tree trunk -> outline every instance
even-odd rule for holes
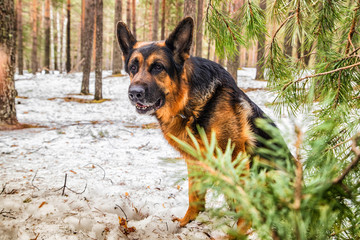
[[[95,70],[95,100],[99,100],[102,99],[102,56],[103,48],[102,50],[103,36],[103,0],[96,0],[96,49]]]
[[[37,20],[38,18],[37,37],[37,58],[38,56],[37,63],[37,67],[38,67],[37,71],[41,71],[39,72],[41,73],[43,69],[43,60],[44,54],[41,54],[43,48],[42,41],[44,40],[43,35],[44,24],[43,17],[41,14],[42,13],[46,12],[45,11],[44,1],[38,0],[39,5],[40,9],[38,9],[38,15]]]
[[[237,71],[239,67],[240,63],[240,53],[239,55],[240,50],[240,45],[236,43],[237,49],[239,52],[235,53],[233,57],[232,58],[228,58],[227,67],[228,72],[231,74],[235,81],[236,83],[237,81]]]
[[[194,54],[198,57],[202,57],[202,48],[203,30],[203,0],[198,0],[198,9],[197,16],[196,39],[196,54]]]
[[[165,15],[166,7],[166,0],[162,0],[162,13],[161,28],[161,35],[160,40],[165,40],[165,23],[166,13]]]
[[[153,4],[152,0],[149,0],[148,14],[149,12],[147,22],[149,23],[148,26],[149,27],[148,34],[149,34],[148,36],[148,40],[151,40],[152,38],[152,34],[153,22],[153,18],[152,16],[154,4]]]
[[[176,22],[180,22],[181,21],[182,11],[181,12],[182,8],[182,1],[180,0],[176,0],[175,6],[176,8]]]
[[[23,61],[24,63],[23,56],[23,45],[22,20],[22,0],[18,0],[17,5],[17,10],[16,8],[17,14],[17,45],[18,43],[17,50],[17,59],[18,71],[19,75],[23,75],[23,66],[24,68]]]
[[[60,63],[59,61],[60,67],[60,73],[62,73],[64,69],[63,59],[64,57],[64,28],[65,23],[64,10],[64,4],[62,4],[61,12],[60,23]]]
[[[45,7],[44,18],[45,34],[44,51],[45,49],[44,56],[44,62],[45,74],[49,74],[50,64],[50,0],[45,0]]]
[[[193,18],[194,19],[195,19],[196,11],[196,0],[184,0],[184,17],[188,17],[188,16]]]
[[[2,3],[0,5],[0,29],[3,31],[0,31],[0,129],[6,129],[8,125],[17,125],[18,123],[16,116],[15,101],[16,93],[14,81],[16,50],[16,22],[14,4],[14,0],[2,0]]]
[[[137,37],[136,36],[136,0],[132,0],[132,33],[136,40]]]
[[[296,47],[297,59],[300,60],[302,55],[301,52],[302,54],[301,47],[301,40],[299,35],[297,35],[297,45]]]
[[[32,43],[31,62],[31,72],[35,75],[38,69],[37,58],[37,33],[38,11],[37,7],[38,8],[37,4],[38,4],[37,0],[32,0],[32,9],[31,13],[32,19]]]
[[[196,0],[184,0],[184,18],[187,17],[191,17],[195,22],[196,18]],[[190,55],[194,55],[194,46],[193,44],[190,50]]]
[[[85,57],[85,10],[86,12],[85,8],[86,4],[85,1],[87,0],[82,0],[81,3],[81,30],[80,34],[81,40],[81,59],[84,59]],[[80,65],[83,66],[83,63]]]
[[[87,0],[85,10],[86,8],[85,19],[85,27],[86,25],[84,36],[85,34],[84,49],[85,58],[83,68],[83,74],[81,90],[81,94],[87,95],[90,93],[89,90],[89,81],[91,68],[92,48],[93,42],[94,24],[95,4],[95,0]]]
[[[152,37],[152,41],[158,41],[158,30],[159,14],[159,0],[154,0],[153,17],[153,22]]]
[[[207,55],[207,59],[210,60],[210,56],[211,46],[212,40],[211,39],[207,39],[209,40],[208,43]]]
[[[117,40],[116,33],[116,27],[118,22],[121,21],[122,17],[122,0],[116,0],[115,4],[115,8],[114,27],[114,32],[113,49],[112,68],[112,72],[113,74],[117,74],[121,73],[122,65],[122,54],[120,50],[119,44]]]
[[[94,28],[93,35],[93,42],[92,49],[93,47],[92,54],[92,64],[91,69],[94,69],[95,65],[96,51],[96,8],[94,11],[94,25],[93,30]],[[96,0],[93,1],[95,1],[94,3],[96,6]]]
[[[309,66],[310,59],[311,55],[312,49],[313,46],[308,47],[310,48],[304,48],[304,62],[306,66]],[[307,37],[306,33],[304,36],[304,43],[308,40]]]
[[[148,11],[149,1],[147,0],[145,0],[145,4],[144,17],[143,15],[144,22],[146,22],[148,18]],[[146,26],[147,25],[151,26],[150,25],[150,23],[145,25],[144,23],[144,27],[142,39],[144,42],[146,38],[146,31],[147,33]]]
[[[292,39],[290,35],[288,34],[286,34],[284,40],[284,53],[286,57],[292,57]]]
[[[126,23],[129,29],[131,29],[131,0],[127,0],[126,16]]]
[[[58,21],[57,11],[57,7],[53,1],[52,9],[53,23],[53,43],[54,61],[54,70],[59,70],[58,65],[58,34],[59,34],[57,25]]]
[[[71,47],[70,49],[71,41],[71,27],[70,29],[71,23],[71,4],[70,0],[67,0],[67,26],[66,33],[67,31],[66,42],[66,71],[68,74],[71,70]]]
[[[237,52],[235,52],[232,58],[228,58],[227,69],[229,72],[233,77],[236,83],[237,81],[237,71],[240,65],[240,44],[236,43]],[[229,5],[229,9],[228,11],[232,18],[238,21],[237,17],[235,13],[241,6],[242,5],[240,1],[239,0],[235,0],[232,5]]]
[[[264,80],[264,67],[265,49],[265,45],[266,37],[265,33],[263,33],[259,36],[257,46],[257,54],[256,71],[256,75],[255,79],[260,80]],[[261,0],[260,3],[260,7],[265,13],[266,7],[266,0]]]

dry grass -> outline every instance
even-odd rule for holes
[[[111,99],[100,99],[102,100],[88,99],[72,97],[68,96],[69,97],[55,98],[57,97],[52,98],[48,98],[47,100],[52,101],[58,99],[62,99],[66,102],[72,102],[85,103],[89,104],[96,103],[102,103],[107,101],[111,101]]]
[[[242,91],[246,93],[247,92],[257,91],[260,90],[266,91],[269,89],[265,88],[247,88],[245,89],[241,88]]]

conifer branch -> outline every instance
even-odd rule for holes
[[[226,20],[220,12],[215,8],[214,7],[211,3],[209,3],[211,7],[221,19],[225,24],[232,37],[234,42],[236,42],[237,41],[235,35],[231,29],[228,22]]]
[[[348,55],[350,56],[354,54],[358,51],[360,50],[360,47],[357,48],[352,52]]]
[[[272,40],[271,38],[270,49],[270,55],[271,67],[274,72],[275,72],[275,69],[273,69],[273,61],[274,61],[272,52],[275,39],[277,35],[281,29],[289,20],[295,16],[295,14],[293,13],[289,16],[282,22],[273,35]]]
[[[249,0],[247,1],[248,3],[251,16],[255,15],[253,13],[253,12],[251,4]]]
[[[343,180],[349,173],[352,169],[356,167],[360,160],[360,150],[357,145],[357,140],[360,139],[360,133],[359,133],[353,138],[352,143],[351,149],[355,154],[355,156],[353,160],[343,171],[341,175],[332,181],[333,184],[341,184]]]
[[[352,138],[350,138],[346,140],[339,143],[338,143],[330,148],[328,148],[328,150],[332,150],[345,143],[349,142],[351,139]]]
[[[224,175],[220,172],[213,168],[207,164],[201,161],[199,161],[187,160],[188,164],[190,163],[191,165],[199,167],[206,172],[215,177],[221,180],[230,185],[235,187],[238,192],[242,197],[241,199],[245,202],[247,206],[251,206],[251,204],[248,198],[248,196],[244,189],[238,184],[234,182],[234,180],[229,177]],[[254,212],[259,218],[260,214],[259,211],[255,208],[253,208]]]
[[[347,66],[343,67],[329,71],[307,76],[302,78],[297,79],[296,81],[290,82],[286,84],[283,86],[282,91],[286,90],[289,86],[295,83],[311,78],[322,76],[336,72],[344,70],[355,67],[360,65],[360,62]]]
[[[270,48],[272,48],[272,46],[276,37],[278,33],[281,29],[289,20],[295,16],[295,14],[293,13],[289,16],[283,21],[275,32],[272,38]]]
[[[352,42],[352,38],[355,32],[355,29],[357,21],[357,12],[360,8],[360,0],[358,0],[357,6],[354,10],[354,17],[352,21],[352,22],[348,35],[348,41],[346,47],[345,54],[348,54],[351,46],[355,49],[355,48]]]

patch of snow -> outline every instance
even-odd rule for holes
[[[173,216],[182,217],[186,212],[188,205],[188,189],[186,164],[163,137],[160,129],[145,128],[141,126],[157,122],[154,117],[139,115],[128,101],[127,92],[129,77],[110,77],[111,72],[103,71],[103,97],[111,100],[98,104],[71,102],[64,101],[64,97],[92,99],[93,96],[79,96],[82,77],[82,73],[45,75],[45,74],[16,76],[16,88],[20,97],[16,99],[18,122],[39,125],[44,127],[0,132],[0,190],[4,189],[0,196],[0,210],[4,212],[0,217],[0,239],[27,239],[39,237],[39,239],[208,239],[208,235],[221,238],[225,235],[221,231],[213,229],[211,224],[204,224],[197,220],[189,224],[184,228],[179,228],[177,223],[172,221]],[[277,122],[285,137],[292,138],[292,120],[285,116],[278,119],[266,104],[273,101],[274,95],[264,90],[248,92],[249,97]],[[254,81],[254,69],[239,70],[239,87],[265,88],[266,82]],[[119,227],[119,217],[126,218],[129,227],[135,227],[136,231],[125,236]],[[209,196],[207,206],[219,204],[223,201]],[[209,219],[207,212],[200,214],[199,219]],[[94,75],[91,73],[90,86],[94,88]],[[64,189],[65,175],[67,183]]]

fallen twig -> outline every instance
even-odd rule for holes
[[[0,215],[3,217],[11,218],[12,219],[17,219],[14,217],[9,215],[13,215],[14,214],[10,211],[5,211],[3,208],[0,212]]]
[[[55,192],[61,190],[62,190],[62,196],[66,195],[65,194],[65,189],[67,189],[72,192],[76,194],[81,194],[85,192],[87,188],[87,182],[86,184],[83,191],[81,192],[77,192],[73,190],[66,186],[67,182],[67,175],[65,172],[65,176],[64,185],[60,188],[56,190],[55,191]]]
[[[5,192],[6,186],[6,184],[4,184],[4,185],[1,192],[0,191],[0,195]]]
[[[128,221],[128,219],[126,214],[124,210],[117,204],[115,204],[115,209],[118,208],[122,211],[125,217],[126,221]]]
[[[67,174],[65,174],[65,179],[62,193],[62,196],[64,196],[65,192],[66,185],[67,179]]]
[[[40,189],[36,186],[34,185],[34,181],[37,175],[38,169],[35,173],[34,177],[32,178],[31,185],[39,191]]]

